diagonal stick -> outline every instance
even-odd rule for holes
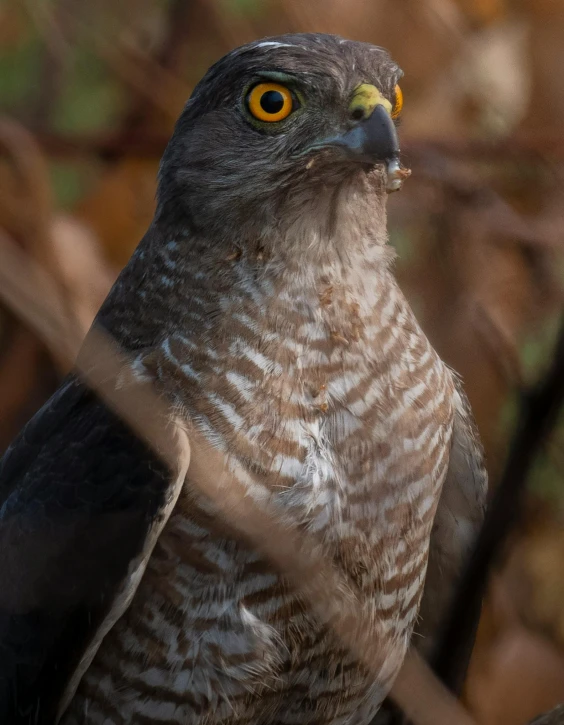
[[[245,488],[226,467],[223,456],[190,428],[190,483],[212,500],[221,514],[261,551],[292,583],[322,622],[331,627],[342,642],[371,672],[375,679],[391,682],[401,661],[402,651],[389,637],[384,622],[363,606],[353,587],[322,554],[320,543],[283,523],[270,504],[258,506],[248,495]],[[178,454],[170,426],[179,424],[170,405],[151,383],[118,384],[131,364],[128,357],[102,329],[94,327],[90,332],[75,369],[84,380],[174,471],[177,467]],[[0,299],[34,330],[50,349],[66,355],[71,362],[76,358],[81,341],[69,336],[56,286],[42,268],[18,250],[7,235],[0,233]],[[469,714],[444,687],[417,655],[409,653],[393,685],[391,696],[415,725],[475,725]]]

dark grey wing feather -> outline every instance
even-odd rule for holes
[[[129,566],[143,548],[148,532],[165,503],[171,477],[163,465],[93,393],[71,377],[27,425],[0,462],[0,722],[4,725],[50,725],[55,722],[61,699],[73,672],[112,607],[117,592],[127,576]]]
[[[430,544],[429,560],[422,603],[418,631],[424,638],[421,642],[421,650],[430,654],[435,648],[459,579],[466,564],[484,517],[488,483],[483,450],[469,404],[458,376],[453,374],[455,385],[455,417],[448,471],[443,487],[434,523]],[[469,634],[468,657],[472,648],[474,634]],[[476,627],[479,616],[479,610],[476,614]]]

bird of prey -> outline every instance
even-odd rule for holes
[[[480,445],[460,382],[433,350],[393,278],[386,222],[386,197],[402,180],[396,124],[401,111],[400,70],[383,48],[321,34],[291,34],[250,43],[227,54],[206,73],[184,108],[161,163],[155,218],[95,320],[131,355],[130,375],[152,382],[177,415],[220,452],[254,501],[271,500],[297,528],[318,540],[328,558],[360,591],[365,609],[383,619],[391,642],[404,653],[418,617],[431,548],[422,627],[440,615],[482,512],[486,482]],[[376,678],[323,626],[285,578],[226,523],[190,483],[190,470],[180,481],[76,375],[70,375],[9,448],[0,466],[0,722],[4,725],[141,725],[161,723],[184,725],[331,725],[370,722],[390,687],[397,665]]]

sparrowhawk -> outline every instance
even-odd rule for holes
[[[364,605],[384,620],[391,639],[405,653],[416,622],[430,559],[421,627],[431,638],[482,512],[486,482],[480,445],[460,382],[431,347],[392,276],[393,251],[387,243],[386,194],[402,183],[396,123],[401,111],[400,70],[383,48],[321,34],[292,34],[254,42],[230,52],[206,73],[182,112],[160,167],[157,210],[152,224],[100,310],[97,320],[132,357],[130,375],[150,380],[182,419],[222,453],[254,500],[268,496],[292,523],[321,543],[324,553],[362,593]],[[190,470],[171,499],[172,480],[163,463],[74,375],[70,375],[7,451],[0,469],[0,721],[6,725],[155,724],[331,725],[369,722],[391,686],[391,674],[375,679],[315,616],[282,576],[218,516],[190,484]]]

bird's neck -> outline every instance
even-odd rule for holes
[[[318,305],[318,297],[326,295],[327,289],[339,290],[348,298],[353,297],[368,308],[376,303],[376,297],[386,293],[381,280],[389,278],[389,265],[395,254],[387,242],[386,217],[383,204],[374,214],[374,208],[369,211],[361,205],[351,205],[346,211],[333,210],[333,214],[305,214],[297,217],[281,231],[279,225],[273,224],[271,230],[251,240],[241,240],[236,230],[220,243],[192,237],[183,230],[177,230],[173,240],[159,247],[157,267],[163,272],[162,280],[166,286],[175,264],[179,264],[182,273],[176,284],[186,285],[186,291],[227,309],[237,297],[254,299],[264,315],[280,299],[302,300],[302,307]]]
[[[208,227],[200,230],[195,219],[178,217],[170,229],[159,223],[160,240],[176,240],[186,266],[192,268],[194,264],[207,267],[207,274],[220,277],[225,274],[224,260],[235,261],[256,269],[258,276],[271,276],[278,280],[286,278],[293,282],[296,277],[323,277],[329,270],[333,277],[346,277],[364,268],[370,272],[387,266],[393,254],[387,244],[387,197],[379,174],[358,173],[336,188],[313,184],[292,194],[288,193],[277,206],[269,198],[257,199],[255,213],[230,225],[227,218],[219,233]],[[157,247],[162,248],[162,242],[157,240]]]
[[[322,204],[306,210],[283,227],[274,220],[270,232],[258,234],[255,241],[242,240],[236,229],[230,230],[222,240],[212,240],[180,223],[168,226],[154,225],[140,245],[102,309],[99,319],[129,348],[146,347],[181,328],[191,327],[200,335],[207,336],[238,312],[261,316],[264,322],[271,318],[277,326],[283,325],[292,335],[291,325],[300,325],[321,315],[326,318],[343,314],[338,305],[354,304],[360,314],[367,316],[390,295],[395,286],[388,267],[395,254],[386,243],[386,225],[385,204],[379,198],[367,200],[362,197],[344,206],[339,203],[332,211]],[[299,313],[282,320],[284,309],[293,309]]]

